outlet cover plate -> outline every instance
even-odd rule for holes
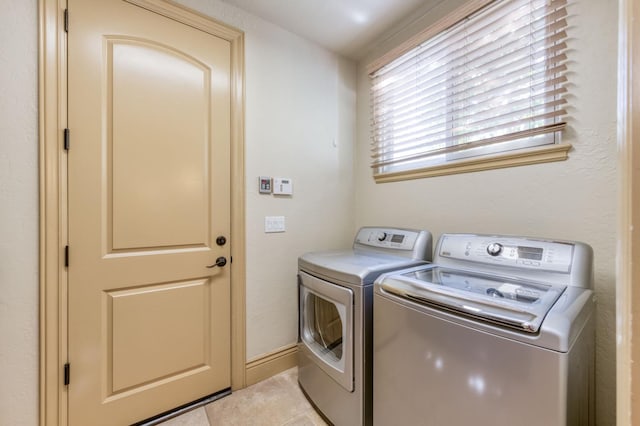
[[[264,224],[265,233],[270,233],[285,232],[285,216],[265,216],[265,226]]]

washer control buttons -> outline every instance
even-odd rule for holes
[[[503,248],[502,244],[498,243],[492,243],[487,246],[487,253],[492,256],[497,256],[502,252]]]

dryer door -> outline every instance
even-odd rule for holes
[[[300,339],[303,344],[303,348],[317,365],[339,384],[349,391],[353,392],[353,291],[345,287],[316,278],[304,272],[300,272],[300,299],[299,303]]]

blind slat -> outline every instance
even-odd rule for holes
[[[423,55],[425,49],[431,49],[431,55],[438,51],[446,51],[446,46],[454,43],[459,40],[457,38],[460,34],[454,32],[456,28],[454,26],[450,31],[446,31],[428,40],[428,43],[417,44],[414,48],[400,57],[384,65],[374,72],[370,72],[370,75],[376,74],[379,75],[392,71],[396,68],[404,64],[417,56]],[[543,8],[547,11],[547,16],[561,17],[566,14],[566,10],[563,8],[552,7],[548,8],[539,2],[536,7]],[[491,27],[496,30],[506,27],[499,22],[493,21],[484,22],[484,27]],[[521,0],[512,2],[511,5],[518,8],[529,7],[528,3]],[[508,15],[505,20],[509,23]],[[563,6],[566,1],[561,0]],[[549,19],[550,22],[558,19]],[[469,22],[464,20],[460,22]]]
[[[470,131],[466,128],[473,128],[473,125],[465,126],[461,126],[451,131],[446,130],[427,134],[418,133],[413,135],[408,135],[399,146],[394,145],[392,149],[376,149],[372,157],[377,158],[391,153],[400,155],[405,152],[420,149],[427,151],[443,143],[448,143],[454,141],[460,144],[465,144],[464,140],[489,133],[499,133],[505,136],[514,132],[509,130],[511,129],[524,126],[531,122],[543,122],[547,119],[554,119],[566,115],[566,110],[562,109],[558,109],[548,112],[543,108],[543,112],[524,118],[517,114],[501,116],[498,124],[475,128],[475,130]],[[564,100],[559,100],[558,103],[564,103]]]
[[[462,73],[466,70],[473,69],[481,71],[487,68],[505,68],[511,63],[527,59],[531,61],[543,61],[547,63],[553,63],[562,59],[562,51],[567,48],[565,43],[559,41],[566,37],[564,31],[542,39],[537,40],[510,52],[506,56],[503,49],[497,49],[483,56],[471,59],[465,56],[461,57],[456,57],[452,55],[449,61],[440,63],[427,72],[417,65],[413,72],[389,77],[375,77],[379,79],[389,78],[393,83],[380,88],[372,87],[376,94],[374,100],[383,101],[389,97],[389,92],[393,95],[398,95],[407,89],[407,85],[427,85],[431,81]]]
[[[545,26],[537,29],[532,28],[532,22],[524,22],[521,27],[513,27],[513,23],[508,21],[503,23],[496,23],[495,27],[499,29],[487,34],[483,34],[480,38],[472,40],[465,32],[461,32],[462,39],[439,44],[434,46],[430,43],[417,47],[410,57],[403,58],[402,64],[392,64],[377,71],[373,77],[383,77],[388,74],[401,75],[408,71],[420,70],[414,62],[418,59],[427,57],[431,60],[420,65],[427,66],[437,60],[460,56],[459,52],[460,46],[464,46],[468,53],[479,50],[479,48],[492,49],[495,41],[503,42],[508,39],[512,43],[519,40],[524,35],[536,40],[557,32],[559,28],[566,28],[565,10],[555,12],[544,18]],[[499,44],[500,49],[504,51],[503,45]]]
[[[558,74],[567,69],[565,64],[548,70],[544,70],[530,75],[528,81],[526,79],[527,75],[522,73],[523,69],[518,69],[513,74],[501,75],[497,78],[513,78],[518,75],[523,83],[519,87],[514,80],[509,88],[499,85],[482,84],[470,85],[478,79],[469,79],[464,86],[452,84],[448,86],[443,84],[436,87],[420,88],[420,93],[413,96],[403,94],[399,99],[388,99],[383,109],[373,110],[372,123],[382,124],[385,120],[390,119],[399,124],[410,116],[412,111],[423,109],[429,110],[432,108],[422,108],[431,105],[439,105],[442,99],[446,99],[449,92],[456,91],[461,94],[454,99],[449,98],[447,104],[451,112],[458,112],[460,105],[480,101],[489,96],[500,96],[500,94],[508,94],[516,97],[520,92],[528,90],[532,97],[541,89],[551,84],[558,85],[566,81],[566,77],[562,75],[549,81],[549,76]],[[471,92],[471,88],[476,89]],[[397,118],[401,116],[406,118]]]
[[[375,135],[380,130],[391,128],[399,128],[407,124],[416,123],[418,119],[427,120],[444,115],[466,115],[465,112],[472,114],[476,111],[484,109],[496,102],[510,102],[530,98],[532,102],[536,102],[542,94],[547,93],[552,97],[566,92],[564,85],[567,80],[566,76],[562,76],[531,86],[515,87],[508,91],[504,87],[500,87],[455,100],[446,99],[444,91],[439,97],[425,98],[416,103],[412,103],[385,113],[372,113],[371,125],[373,126]]]
[[[459,145],[452,145],[413,155],[408,155],[404,157],[391,160],[381,160],[372,163],[372,167],[378,167],[398,163],[450,153],[458,152],[483,146],[511,141],[534,136],[561,131],[566,127],[566,122],[560,122],[545,126],[518,132],[507,135],[499,136]]]
[[[450,131],[455,131],[456,127],[461,123],[478,123],[478,119],[491,120],[499,121],[500,117],[507,114],[520,113],[524,113],[531,109],[530,103],[531,99],[528,98],[505,105],[493,107],[489,105],[481,109],[477,109],[472,117],[474,121],[470,121],[466,115],[460,115],[460,118],[451,119],[446,117],[456,116],[453,114],[449,115],[445,113],[436,114],[436,113],[418,118],[421,114],[419,113],[407,120],[399,124],[393,123],[393,125],[383,125],[375,129],[374,134],[374,145],[373,149],[382,149],[387,145],[394,145],[398,148],[401,148],[402,140],[405,135],[415,131],[417,129],[424,131],[431,129],[443,128],[440,123],[445,123]],[[555,89],[543,93],[537,97],[531,98],[534,100],[539,99],[552,98],[566,92],[567,88],[553,88]],[[566,99],[554,99],[536,106],[535,109],[549,108],[566,103]],[[384,143],[388,137],[393,137],[392,143]]]

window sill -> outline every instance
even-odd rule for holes
[[[566,143],[562,143],[497,154],[493,155],[461,160],[440,165],[427,167],[419,169],[379,174],[374,174],[375,183],[383,183],[406,180],[416,179],[455,174],[534,164],[558,161],[565,161],[568,157],[568,152],[571,148],[571,144]]]

